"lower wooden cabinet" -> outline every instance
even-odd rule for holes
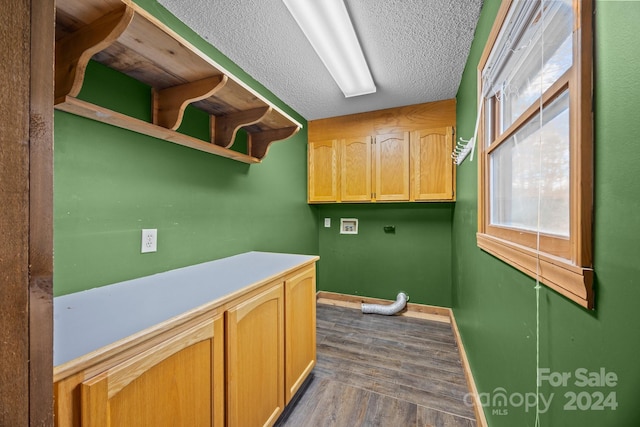
[[[182,426],[223,426],[224,419],[223,359],[222,318],[218,317],[177,335],[86,381],[81,384],[81,416],[82,426],[92,427],[143,426],[173,427]]]
[[[285,397],[288,404],[316,364],[316,334],[308,331],[316,331],[316,282],[315,265],[289,277],[285,281],[285,336],[286,348],[285,355],[286,369],[285,376],[286,384]]]
[[[272,426],[284,409],[284,292],[282,283],[278,283],[263,292],[227,311],[226,326],[227,350],[227,407],[228,425],[233,427]]]
[[[315,262],[289,271],[245,292],[237,292],[222,303],[204,311],[198,309],[192,318],[178,316],[179,322],[166,322],[151,329],[155,332],[148,336],[142,333],[124,347],[116,345],[78,359],[56,375],[54,386],[55,426],[60,427],[179,427],[206,426],[261,427],[274,425],[285,407],[310,373],[316,363]]]
[[[220,427],[224,425],[224,342],[223,317],[219,315],[175,334],[165,335],[162,341],[140,352],[134,347],[98,365],[90,366],[76,374],[58,381],[54,385],[55,406],[55,425],[59,427],[107,427],[130,426],[207,426]]]

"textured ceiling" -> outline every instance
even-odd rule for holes
[[[474,34],[483,0],[344,0],[349,12],[377,87],[377,93],[351,98],[345,98],[281,0],[158,0],[161,4],[305,118],[311,120],[453,98],[456,94]]]

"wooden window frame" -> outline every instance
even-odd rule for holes
[[[490,153],[540,111],[539,102],[529,108],[489,145],[485,138],[485,107],[483,102],[478,138],[479,150],[478,183],[478,222],[477,245],[484,250],[586,308],[594,309],[592,254],[593,168],[593,112],[592,108],[593,84],[593,0],[574,0],[573,65],[542,96],[542,105],[546,106],[565,91],[569,90],[570,138],[570,228],[568,240],[540,233],[539,242],[537,233],[490,224],[490,184],[489,169]],[[482,96],[482,71],[488,60],[513,1],[503,0],[478,66],[478,97]]]

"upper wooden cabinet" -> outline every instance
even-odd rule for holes
[[[381,201],[408,201],[410,196],[409,191],[409,182],[410,166],[409,161],[410,155],[409,133],[406,132],[392,134],[378,135],[375,138],[375,184],[374,199]]]
[[[434,129],[414,131],[411,138],[412,178],[412,198],[417,201],[446,200],[453,197],[454,191],[453,173],[454,167],[450,157],[453,147],[453,129],[449,127]]]
[[[409,201],[409,132],[375,136],[359,136],[337,140],[309,142],[308,185],[309,202],[336,202],[403,201]],[[339,163],[339,168],[335,168],[335,163]]]
[[[316,201],[327,202],[336,202],[338,199],[338,140],[309,142],[308,151],[308,190],[309,198]]]
[[[455,117],[455,99],[373,112],[325,119],[309,122],[308,203],[358,202],[455,201],[455,168],[450,155],[453,149]]]
[[[372,139],[368,136],[344,139],[340,141],[340,200],[353,202],[360,201],[369,201],[372,197],[371,173],[372,169],[372,162],[371,151]]]
[[[301,124],[251,88],[131,0],[56,0],[55,96],[55,108],[68,112],[196,149],[248,163],[257,163],[265,156],[271,143],[292,136],[301,128]],[[82,87],[86,68],[91,58],[152,87],[152,124],[76,98]],[[210,115],[210,141],[203,141],[178,132],[187,105],[192,105]],[[240,128],[248,134],[248,146],[246,155],[230,149]]]

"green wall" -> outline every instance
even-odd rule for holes
[[[640,2],[597,1],[595,19],[596,62],[595,91],[595,196],[594,251],[596,282],[595,311],[587,311],[544,286],[540,293],[540,366],[554,372],[572,374],[566,385],[551,387],[546,380],[541,390],[546,399],[554,395],[548,410],[540,416],[541,426],[640,426],[640,406],[637,402],[640,383],[640,366],[638,362],[640,318],[639,250],[640,222],[640,182],[637,176],[640,153],[638,112],[640,108],[640,51],[638,44],[637,24],[640,20]],[[536,376],[536,299],[533,280],[477,248],[475,236],[477,228],[477,161],[466,160],[457,170],[457,199],[453,220],[453,276],[454,310],[479,391],[494,397],[504,389],[504,394],[515,399],[505,407],[490,404],[484,409],[491,426],[534,426],[535,410],[526,411],[515,395],[535,392]],[[458,134],[464,137],[471,136],[476,116],[476,68],[499,5],[499,0],[485,0],[476,36],[457,97]],[[564,404],[570,404],[570,393],[582,393],[583,408],[589,408],[588,401],[598,397],[599,392],[607,396],[613,392],[618,405],[615,410],[567,409]],[[579,387],[576,383],[576,370],[581,368],[593,373],[602,369],[617,375],[616,385]]]
[[[318,253],[318,232],[315,212],[306,202],[306,121],[187,28],[153,0],[139,2],[177,32],[300,121],[305,127],[295,137],[274,144],[262,164],[248,165],[58,111],[55,112],[54,199],[54,253],[55,295],[65,294],[252,250],[314,254]],[[150,120],[150,88],[98,64],[91,64],[80,97],[142,119]],[[180,131],[198,137],[207,138],[207,116],[190,108]],[[143,228],[158,228],[158,253],[140,254],[141,232]],[[236,145],[244,146],[242,135]]]
[[[317,205],[317,214],[319,226],[319,249],[321,258],[318,267],[318,283],[321,290],[395,300],[398,292],[403,291],[408,294],[411,302],[451,307],[451,230],[453,203],[405,204],[392,203],[388,204],[374,204],[351,204]],[[357,235],[340,235],[339,230],[340,218],[358,218],[359,228]],[[383,227],[389,225],[395,226],[395,233],[385,233]],[[331,218],[331,228],[323,228],[324,218]]]

